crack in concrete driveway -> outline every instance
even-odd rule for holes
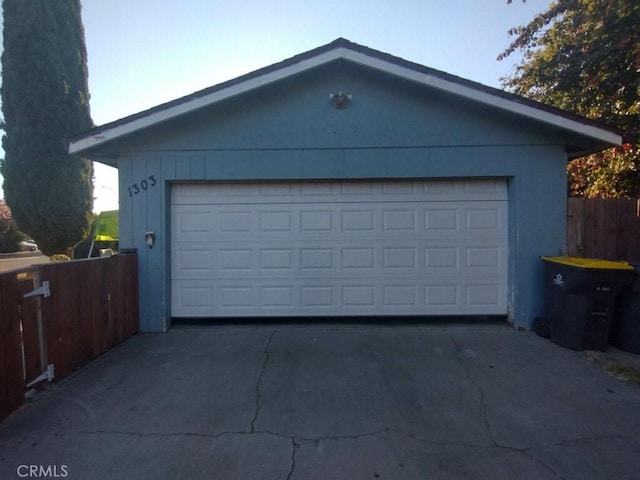
[[[251,432],[255,432],[255,422],[257,421],[260,410],[261,387],[263,376],[267,368],[269,362],[270,354],[270,347],[276,332],[275,330],[271,332],[264,351],[264,361],[256,382],[255,393],[255,410],[254,415],[250,423]]]

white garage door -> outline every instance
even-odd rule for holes
[[[171,263],[172,313],[175,317],[308,316],[369,315],[501,315],[507,313],[507,189],[505,180],[449,181],[302,182],[292,183],[178,184],[172,188],[171,223]]]

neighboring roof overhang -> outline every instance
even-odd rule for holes
[[[223,101],[338,60],[342,60],[382,72],[434,89],[530,119],[564,131],[572,135],[590,139],[596,146],[592,151],[623,144],[622,132],[592,120],[509,93],[414,63],[356,44],[344,39],[339,39],[326,45],[248,74],[108,124],[91,129],[68,140],[68,151],[73,154],[92,149],[126,136]],[[576,157],[591,152],[587,150],[576,149],[568,152],[570,157]]]

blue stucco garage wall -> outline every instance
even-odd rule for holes
[[[543,310],[540,254],[561,255],[565,242],[566,194],[566,154],[562,135],[535,122],[485,106],[344,62],[319,68],[163,124],[119,141],[116,149],[109,152],[118,164],[120,184],[120,246],[139,249],[141,331],[163,331],[170,326],[170,274],[169,202],[172,182],[196,181],[373,179],[506,178],[509,191],[509,317],[516,326],[530,327]],[[330,103],[329,94],[339,91],[350,92],[353,98],[346,109],[337,109]],[[157,244],[151,251],[144,245],[146,231],[156,232]]]

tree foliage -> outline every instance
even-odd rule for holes
[[[1,92],[5,134],[3,144],[6,156],[1,166],[6,199],[21,230],[35,239],[42,251],[48,255],[67,252],[87,235],[93,202],[92,165],[89,160],[68,156],[64,142],[66,137],[91,127],[88,98],[87,59],[79,0],[3,0],[3,38],[4,50],[2,56],[3,79]]]
[[[575,160],[568,167],[572,194],[597,197],[640,196],[640,3],[636,0],[557,0],[549,5],[547,10],[539,14],[527,25],[514,28],[508,32],[515,39],[497,59],[502,60],[516,51],[522,51],[523,58],[510,77],[502,79],[503,86],[510,91],[614,126],[627,132],[627,144],[623,147]]]
[[[27,237],[19,230],[12,217],[11,211],[4,200],[0,198],[0,253],[14,252],[18,250],[18,243]]]

